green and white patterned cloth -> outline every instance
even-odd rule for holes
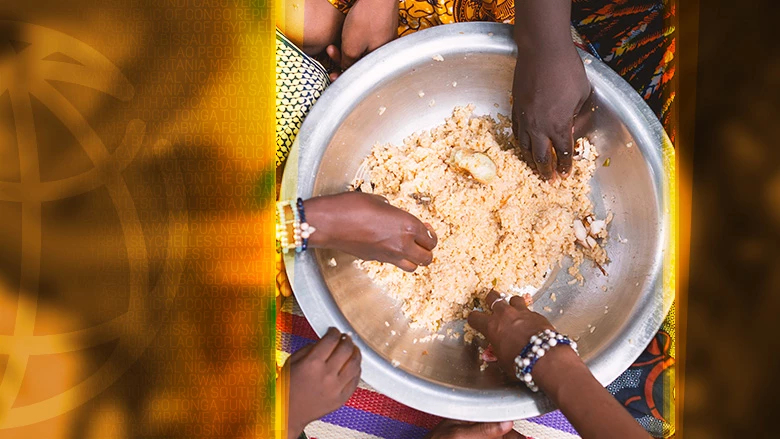
[[[330,83],[327,72],[318,62],[306,55],[277,29],[276,34],[276,167],[282,166],[292,146],[294,140],[305,117],[322,92]]]

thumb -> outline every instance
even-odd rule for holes
[[[505,434],[512,430],[513,422],[509,421],[503,422],[480,423],[460,428],[456,437],[458,439],[500,439]]]
[[[326,47],[326,53],[333,63],[339,65],[341,64],[341,52],[338,47],[332,44]]]

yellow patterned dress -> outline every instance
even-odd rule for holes
[[[514,23],[514,0],[401,0],[399,7],[399,24],[398,35],[403,36],[430,27],[442,24],[447,24],[459,22],[486,21],[504,23]],[[347,13],[357,0],[327,0],[342,12]]]

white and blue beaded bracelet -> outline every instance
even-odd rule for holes
[[[556,332],[546,328],[544,331],[531,337],[529,342],[515,359],[515,374],[518,379],[524,383],[531,391],[536,392],[539,390],[533,381],[532,372],[533,368],[537,361],[541,358],[552,348],[558,345],[568,345],[579,355],[577,348],[577,344],[565,335]]]

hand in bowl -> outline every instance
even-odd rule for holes
[[[437,243],[437,237],[430,227],[424,224],[414,216],[389,204],[385,198],[375,195],[357,192],[347,192],[342,194],[312,198],[304,202],[304,206],[307,222],[317,230],[309,240],[309,246],[314,247],[336,249],[353,255],[364,260],[374,260],[390,263],[408,272],[413,272],[419,266],[429,265],[432,261],[432,251]]]
[[[516,0],[515,41],[518,47],[518,61],[515,70],[513,86],[513,112],[514,132],[520,144],[524,158],[534,167],[544,179],[552,179],[556,174],[565,177],[570,173],[572,166],[573,142],[573,120],[592,90],[584,68],[571,37],[571,0],[550,0],[541,2],[530,0]]]
[[[574,351],[567,346],[559,345],[552,348],[536,362],[532,372],[534,382],[563,413],[583,439],[645,439],[649,436],[621,405],[593,376]],[[468,322],[473,328],[481,332],[492,345],[500,366],[510,376],[515,378],[514,360],[533,335],[553,327],[545,317],[528,309],[523,298],[519,296],[512,297],[509,303],[502,299],[497,292],[491,291],[486,300],[492,308],[493,314],[475,311],[469,315]]]
[[[540,314],[530,311],[525,304],[525,299],[520,296],[513,296],[507,304],[496,291],[492,291],[487,295],[486,302],[492,309],[492,314],[476,311],[471,312],[468,318],[469,325],[484,335],[493,347],[493,352],[505,373],[516,380],[514,370],[514,360],[532,336],[547,329],[555,329],[548,320]],[[544,357],[539,362],[543,363]]]
[[[582,62],[574,46],[553,54],[539,51],[522,55],[515,71],[513,86],[513,120],[514,131],[524,154],[544,179],[552,179],[556,174],[565,177],[571,173],[574,140],[573,135],[574,118],[590,94],[591,88],[586,76]]]

